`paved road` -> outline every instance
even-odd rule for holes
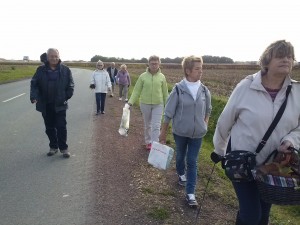
[[[44,130],[44,126],[41,114],[35,110],[35,106],[29,102],[30,80],[26,80],[7,84],[0,85],[0,225],[68,225],[73,224],[80,225],[88,223],[89,208],[92,199],[89,181],[89,176],[92,165],[92,159],[89,146],[91,139],[94,96],[88,87],[91,71],[79,69],[72,69],[75,85],[74,96],[70,101],[67,113],[68,131],[68,142],[72,157],[65,160],[60,153],[52,157],[47,157],[48,145],[48,140]]]

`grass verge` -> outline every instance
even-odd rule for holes
[[[17,81],[19,80],[31,78],[34,74],[36,70],[37,66],[29,65],[0,65],[0,84],[2,84]]]

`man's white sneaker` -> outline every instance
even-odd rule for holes
[[[49,153],[48,151],[47,156],[52,156],[58,152],[58,149],[50,148]]]
[[[66,149],[67,150],[62,150],[61,153],[62,153],[64,158],[70,158],[71,155],[70,154],[68,150]]]

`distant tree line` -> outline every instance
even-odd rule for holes
[[[105,57],[100,55],[96,55],[91,58],[91,62],[96,62],[100,60],[104,62],[115,62],[134,63],[146,63],[148,62],[148,58],[134,59],[135,58],[129,59],[112,57]],[[231,64],[235,62],[230,58],[226,57],[213,56],[205,55],[203,56],[202,56],[204,63],[208,63],[225,64]],[[177,63],[177,64],[182,62],[183,57],[170,58],[166,57],[168,58],[161,58],[161,62],[164,63]]]

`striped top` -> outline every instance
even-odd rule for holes
[[[272,99],[272,101],[274,101],[277,94],[280,90],[281,89],[272,89],[265,87],[264,87],[266,90],[270,95]]]

